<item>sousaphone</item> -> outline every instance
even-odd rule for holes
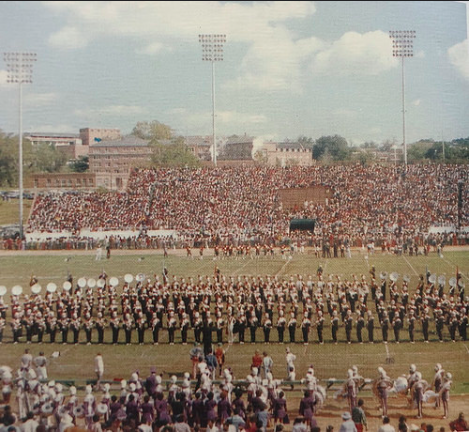
[[[134,278],[132,274],[126,274],[124,277],[124,281],[127,283],[132,283]]]
[[[55,283],[51,282],[47,284],[46,290],[50,293],[54,293],[57,289],[57,285]]]
[[[389,277],[392,282],[396,282],[398,280],[398,276],[399,276],[397,272],[392,272]]]
[[[11,292],[12,292],[13,295],[18,296],[22,294],[23,290],[22,286],[18,285],[17,285],[13,287]]]
[[[428,280],[429,280],[429,283],[434,284],[436,283],[437,279],[436,275],[435,274],[431,274]]]
[[[0,286],[0,296],[4,296],[7,292],[7,290],[6,286]]]
[[[85,412],[83,407],[82,405],[78,405],[73,408],[73,413],[76,418],[82,418],[85,416]]]
[[[385,280],[387,276],[387,273],[385,272],[381,272],[380,274],[380,278],[381,280]]]
[[[46,403],[42,405],[41,409],[41,413],[47,415],[47,416],[52,414],[54,410],[53,406],[50,402],[46,402]]]
[[[438,278],[438,284],[444,286],[446,282],[446,278],[445,275],[440,275]]]
[[[103,403],[99,403],[96,408],[96,412],[101,415],[105,415],[108,411],[108,407],[107,404]]]
[[[118,286],[119,282],[119,281],[117,277],[111,277],[110,280],[110,284],[113,288],[114,287]]]
[[[41,292],[42,288],[40,284],[37,283],[35,284],[31,287],[31,291],[32,293],[37,295],[38,294]]]

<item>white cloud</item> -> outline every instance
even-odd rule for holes
[[[392,56],[391,42],[388,34],[382,31],[375,31],[362,34],[355,32],[347,32],[338,40],[334,42],[326,49],[320,51],[314,57],[311,68],[314,74],[350,75],[356,74],[363,75],[376,75],[398,65],[398,60]]]
[[[154,55],[159,53],[165,49],[165,45],[163,43],[159,42],[153,42],[142,48],[137,50],[138,54],[149,55]]]
[[[25,96],[25,100],[26,100],[28,104],[36,107],[47,106],[58,99],[58,95],[55,93],[30,93],[28,92]]]
[[[449,61],[456,69],[465,79],[469,80],[469,41],[467,38],[466,40],[449,48],[448,53]]]
[[[133,115],[137,115],[144,114],[147,112],[145,108],[138,106],[113,105],[103,107],[90,109],[78,109],[74,111],[75,115],[86,118],[95,117],[110,116]]]
[[[44,125],[36,126],[33,127],[35,133],[68,133],[69,131],[73,131],[77,128],[76,127],[69,124],[61,124],[57,125],[45,124]]]
[[[100,37],[109,37],[130,38],[141,44],[137,49],[137,53],[155,55],[185,41],[197,44],[197,35],[203,33],[223,33],[227,35],[227,43],[242,43],[247,45],[247,52],[240,66],[239,79],[230,85],[236,87],[276,90],[277,89],[293,89],[298,90],[302,60],[307,60],[305,56],[316,49],[319,42],[316,38],[299,40],[286,26],[287,21],[305,19],[315,13],[315,6],[313,2],[296,1],[292,2],[203,2],[160,2],[46,2],[45,5],[54,13],[58,14],[65,23],[64,27],[50,36],[49,41],[55,48],[74,49],[82,47]]]
[[[76,27],[68,27],[64,27],[56,33],[52,34],[49,38],[49,43],[54,47],[61,49],[74,49],[83,48],[87,46],[90,40],[85,33]]]
[[[333,115],[339,117],[337,118],[350,119],[356,119],[358,115],[357,111],[343,108],[341,108],[333,110]]]

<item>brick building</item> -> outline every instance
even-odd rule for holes
[[[89,166],[90,172],[95,174],[96,178],[96,187],[103,187],[114,190],[122,190],[126,188],[128,178],[131,168],[139,166],[148,166],[151,159],[152,150],[149,146],[149,141],[138,138],[134,136],[127,136],[117,140],[104,140],[91,145],[89,149]]]

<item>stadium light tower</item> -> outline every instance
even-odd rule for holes
[[[392,40],[393,57],[400,57],[402,60],[402,106],[403,128],[403,142],[404,160],[405,168],[407,168],[407,147],[406,140],[405,117],[405,81],[404,68],[405,58],[409,57],[413,57],[413,41],[416,36],[416,30],[393,30],[389,32],[389,36]]]
[[[210,61],[212,66],[211,70],[212,74],[212,120],[213,142],[213,155],[212,159],[215,166],[217,166],[217,151],[216,138],[215,115],[215,62],[219,61],[223,61],[223,45],[226,41],[226,34],[199,34],[199,42],[202,48],[202,61]]]
[[[23,236],[23,142],[22,119],[22,84],[32,83],[32,78],[33,64],[37,59],[36,53],[28,52],[4,52],[4,58],[7,68],[7,82],[10,83],[18,84],[19,90],[19,158],[18,162],[19,168],[19,215],[20,237],[22,240]]]

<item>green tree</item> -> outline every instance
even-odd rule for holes
[[[0,186],[5,187],[16,187],[18,184],[18,137],[10,134],[6,134],[0,129]]]
[[[190,150],[185,143],[184,139],[182,137],[178,137],[168,142],[153,141],[149,144],[152,149],[151,164],[156,167],[195,167],[200,165],[200,161]]]
[[[321,137],[317,140],[313,147],[313,159],[320,160],[327,154],[326,160],[329,160],[329,158],[333,161],[344,161],[348,159],[350,154],[350,150],[347,143],[346,139],[338,135],[332,136],[325,136]]]
[[[79,173],[86,172],[89,168],[89,157],[87,156],[79,156],[79,158],[72,161],[69,166],[71,170],[71,171]]]
[[[167,125],[163,124],[156,120],[149,122],[145,121],[137,123],[131,134],[140,138],[152,141],[167,140],[173,138],[173,132],[171,128]]]
[[[300,135],[297,140],[300,145],[301,145],[306,149],[312,149],[314,145],[314,141],[311,137],[307,137],[303,135]]]
[[[33,147],[32,153],[34,157],[32,161],[29,161],[28,166],[35,172],[42,172],[51,173],[60,172],[65,165],[68,159],[65,153],[57,149],[55,146],[48,143],[40,143]]]

